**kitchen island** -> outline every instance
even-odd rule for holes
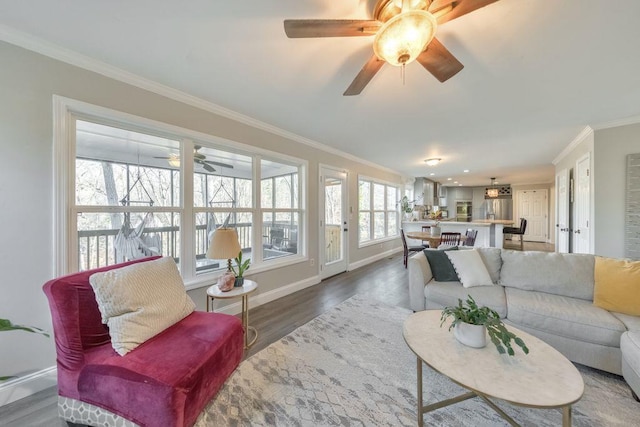
[[[478,220],[470,222],[444,221],[438,221],[442,232],[458,232],[464,235],[468,229],[473,229],[478,231],[474,246],[479,247],[492,247],[503,248],[503,230],[505,225],[513,224],[513,221],[507,220]],[[423,220],[419,221],[403,221],[402,226],[405,232],[412,231],[421,231],[423,226],[434,226],[437,222],[433,220]],[[407,239],[408,245],[419,245],[421,241],[412,239]]]

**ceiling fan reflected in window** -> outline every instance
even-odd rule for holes
[[[343,95],[348,96],[359,95],[384,63],[403,67],[416,60],[442,83],[457,74],[464,67],[435,37],[437,26],[490,4],[498,0],[378,0],[374,9],[374,20],[291,19],[284,20],[285,32],[289,38],[335,37],[366,36],[376,35],[373,42],[374,55],[369,59]]]
[[[235,167],[230,164],[207,160],[206,156],[198,151],[203,147],[199,145],[195,145],[194,150],[193,159],[195,163],[200,165],[208,172],[212,173],[216,171],[211,165],[233,169]],[[153,157],[159,159],[166,159],[171,166],[178,168],[180,167],[180,158],[179,154],[174,153],[170,153],[168,157]]]

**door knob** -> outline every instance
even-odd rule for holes
[[[576,235],[577,234],[580,234],[582,232],[580,231],[582,230],[579,229],[575,230]]]

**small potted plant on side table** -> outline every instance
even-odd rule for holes
[[[236,264],[235,268],[232,264],[231,268],[235,276],[235,280],[234,287],[239,287],[243,286],[244,282],[244,276],[243,278],[244,273],[250,268],[250,259],[243,260],[243,255],[241,250],[238,255],[235,259]]]
[[[467,300],[463,303],[461,299],[458,299],[458,306],[451,306],[443,308],[441,319],[441,328],[448,317],[453,317],[454,320],[449,327],[449,330],[454,329],[454,335],[459,342],[470,347],[481,348],[487,345],[486,336],[487,331],[491,341],[496,347],[500,354],[506,353],[512,357],[515,353],[511,341],[512,341],[522,349],[525,354],[529,354],[529,350],[522,339],[507,330],[498,313],[486,306],[478,307],[476,303],[469,294]]]

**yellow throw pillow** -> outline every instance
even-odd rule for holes
[[[595,274],[594,305],[610,311],[631,315],[640,316],[640,261],[634,261],[597,257],[595,258]]]

